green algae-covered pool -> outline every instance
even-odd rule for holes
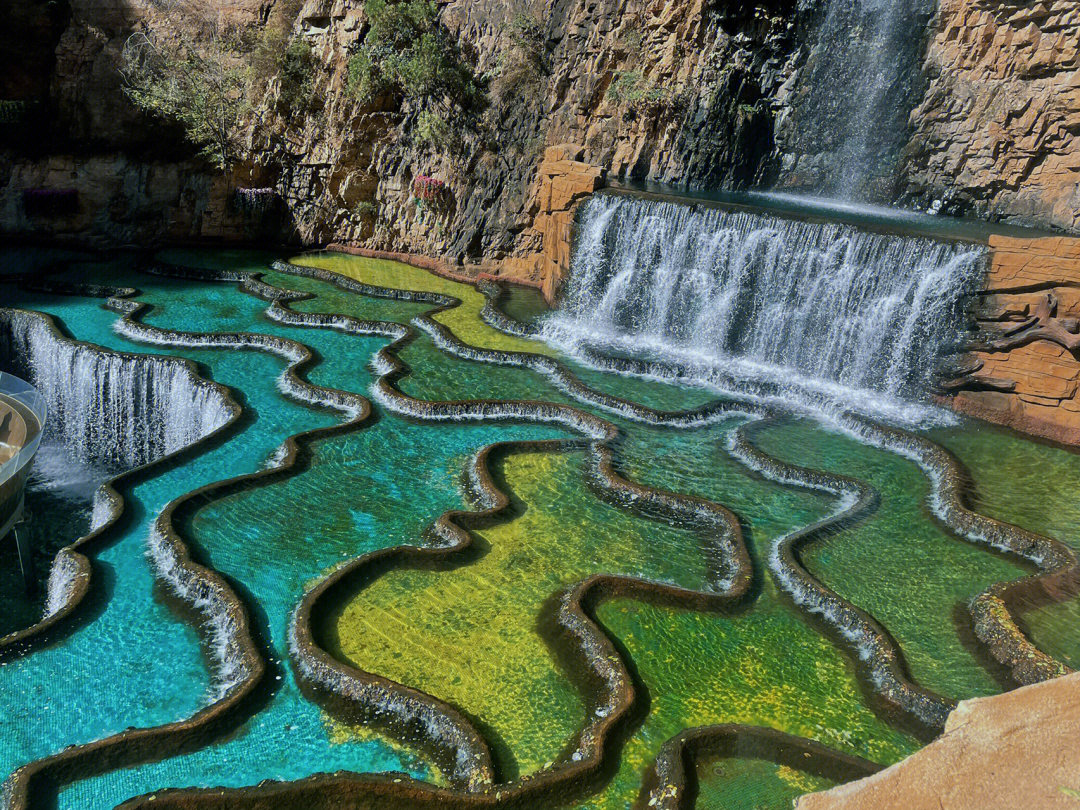
[[[806,527],[823,527],[796,551],[799,569],[845,607],[870,615],[897,657],[903,682],[947,709],[953,701],[1014,688],[1018,681],[974,631],[968,603],[992,586],[1034,574],[1031,561],[975,542],[934,507],[936,479],[923,463],[805,415],[721,397],[705,388],[622,374],[489,324],[490,292],[397,263],[329,253],[287,257],[238,251],[166,251],[147,268],[125,259],[103,263],[75,253],[47,261],[23,250],[7,263],[52,268],[49,275],[5,276],[7,360],[12,363],[14,309],[52,316],[59,337],[93,356],[186,358],[188,375],[142,386],[145,417],[162,408],[176,420],[196,405],[194,379],[213,380],[221,418],[204,418],[186,450],[168,446],[128,464],[94,465],[88,480],[115,479],[124,506],[109,518],[100,497],[68,510],[42,508],[32,517],[46,558],[95,527],[80,590],[58,565],[29,594],[13,579],[0,594],[11,625],[0,654],[0,756],[9,804],[30,807],[446,806],[771,808],[900,760],[941,730],[875,678],[875,658],[826,608],[799,598],[773,549]],[[950,451],[964,468],[966,501],[982,515],[1076,547],[1080,520],[1068,483],[1080,479],[1080,456],[999,429],[964,423],[916,433]],[[1076,601],[1014,607],[1025,640],[1064,665],[1080,658]],[[737,433],[778,465],[861,482],[875,497],[858,517],[840,520],[844,494],[752,469],[729,450]],[[705,745],[678,779],[669,767],[672,749],[687,732],[720,738],[739,743]],[[529,292],[516,292],[505,309],[523,320],[544,317]],[[155,554],[162,533],[179,541],[189,558],[172,565]],[[754,746],[755,728],[782,732],[783,745]],[[803,761],[780,755],[785,746],[816,745]],[[97,432],[111,429],[106,408]]]

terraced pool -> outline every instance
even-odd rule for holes
[[[954,700],[997,692],[1075,664],[1080,652],[1076,600],[1000,585],[1068,569],[1080,537],[1080,514],[1073,501],[1080,456],[973,422],[914,431],[845,412],[821,419],[777,402],[627,373],[651,371],[620,356],[565,355],[499,309],[498,289],[467,285],[398,263],[327,253],[288,257],[241,251],[167,251],[148,261],[23,252],[9,255],[3,280],[6,360],[36,340],[34,375],[69,409],[80,407],[93,417],[51,439],[95,483],[109,478],[119,498],[101,494],[73,509],[31,508],[44,560],[90,531],[51,568],[39,558],[37,590],[2,579],[7,635],[0,639],[0,766],[10,807],[687,807],[784,808],[795,796],[869,773],[906,755],[935,735]],[[92,397],[72,383],[74,363],[110,380],[133,379],[140,397]],[[504,308],[522,319],[541,311],[530,292],[518,290]]]

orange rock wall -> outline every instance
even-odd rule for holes
[[[1080,0],[941,0],[937,26],[926,55],[925,70],[930,82],[923,100],[911,116],[914,135],[909,147],[903,184],[906,195],[956,203],[959,209],[997,218],[1009,218],[1073,229],[1080,228]]]
[[[952,401],[960,411],[1054,440],[1080,444],[1080,399],[1077,395],[1080,378],[1080,361],[1070,350],[1044,339],[1007,351],[977,351],[972,356],[981,364],[969,378],[969,387],[996,387],[1000,390],[961,390]],[[975,314],[981,329],[992,334],[1026,320],[1033,313],[1039,299],[1051,292],[1059,299],[1057,318],[1080,318],[1080,240],[1065,237],[1041,239],[1015,239],[996,237],[991,239],[992,258],[985,286],[987,293],[978,304]]]
[[[805,795],[796,802],[796,810],[997,810],[1024,808],[1032,810],[1076,810],[1080,788],[1080,746],[1075,745],[1080,726],[1080,674],[1073,674],[996,696],[963,701],[950,715],[943,735],[925,748],[878,774],[820,793]]]
[[[548,302],[553,304],[570,267],[574,219],[579,204],[603,185],[604,171],[582,161],[583,147],[567,144],[548,148],[539,167],[527,211],[533,217],[532,224],[523,235],[528,243],[540,245],[539,251],[525,256],[505,259],[495,274],[501,278],[539,284]]]

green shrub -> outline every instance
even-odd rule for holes
[[[353,209],[353,215],[359,219],[377,219],[379,212],[379,206],[374,200],[364,200],[357,203]]]
[[[641,71],[635,70],[616,73],[607,91],[608,100],[620,106],[634,106],[645,99],[646,89]]]
[[[281,56],[278,68],[278,75],[280,79],[280,100],[289,109],[299,109],[309,105],[313,90],[315,58],[310,44],[305,38],[295,37]]]
[[[241,46],[236,38],[222,35],[196,45],[190,38],[158,38],[152,32],[130,36],[123,49],[121,70],[126,94],[140,108],[181,123],[188,140],[200,148],[201,154],[218,168],[226,169],[236,158],[241,120],[250,110],[251,71],[237,56]]]
[[[497,57],[493,88],[494,95],[501,99],[523,94],[537,88],[550,70],[546,41],[543,27],[540,21],[525,13],[517,13],[506,27],[510,46]]]
[[[349,88],[361,101],[368,102],[383,92],[393,92],[408,100],[421,103],[449,102],[466,108],[478,103],[482,95],[482,89],[462,57],[459,49],[439,19],[438,8],[433,0],[365,0],[364,9],[369,27],[348,64]]]
[[[453,139],[451,128],[445,119],[437,114],[425,110],[419,113],[412,131],[414,142],[419,145],[428,145],[437,151],[450,146]]]

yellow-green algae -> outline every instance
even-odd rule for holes
[[[460,299],[461,305],[435,316],[434,320],[446,326],[462,341],[481,348],[504,351],[530,352],[554,356],[558,353],[542,342],[505,334],[493,329],[482,321],[480,313],[486,302],[485,296],[474,287],[401,262],[361,257],[348,254],[328,252],[295,257],[289,261],[297,264],[320,268],[371,285],[405,290],[434,292]]]
[[[496,466],[501,486],[515,497],[512,518],[477,532],[477,550],[462,567],[449,571],[399,570],[386,573],[358,594],[336,618],[332,634],[338,654],[357,666],[423,690],[457,706],[477,720],[495,744],[504,776],[530,773],[557,758],[591,709],[552,655],[537,625],[551,623],[550,596],[594,573],[618,573],[673,581],[696,589],[705,585],[704,560],[698,538],[689,532],[644,520],[598,502],[583,486],[580,455],[525,452],[509,455]]]
[[[822,742],[830,747],[888,765],[920,747],[917,739],[890,725],[867,707],[851,661],[834,645],[811,628],[782,599],[769,581],[751,609],[733,616],[674,610],[623,600],[608,602],[598,608],[598,618],[628,653],[649,695],[649,714],[622,751],[619,769],[611,783],[598,795],[579,804],[592,810],[626,808],[637,795],[644,775],[665,742],[687,728],[726,723],[765,726]]]
[[[835,785],[835,781],[784,765],[778,765],[764,760],[732,757],[733,758],[704,759],[697,764],[698,793],[694,806],[700,810],[788,810],[796,797],[807,793],[827,789]]]

